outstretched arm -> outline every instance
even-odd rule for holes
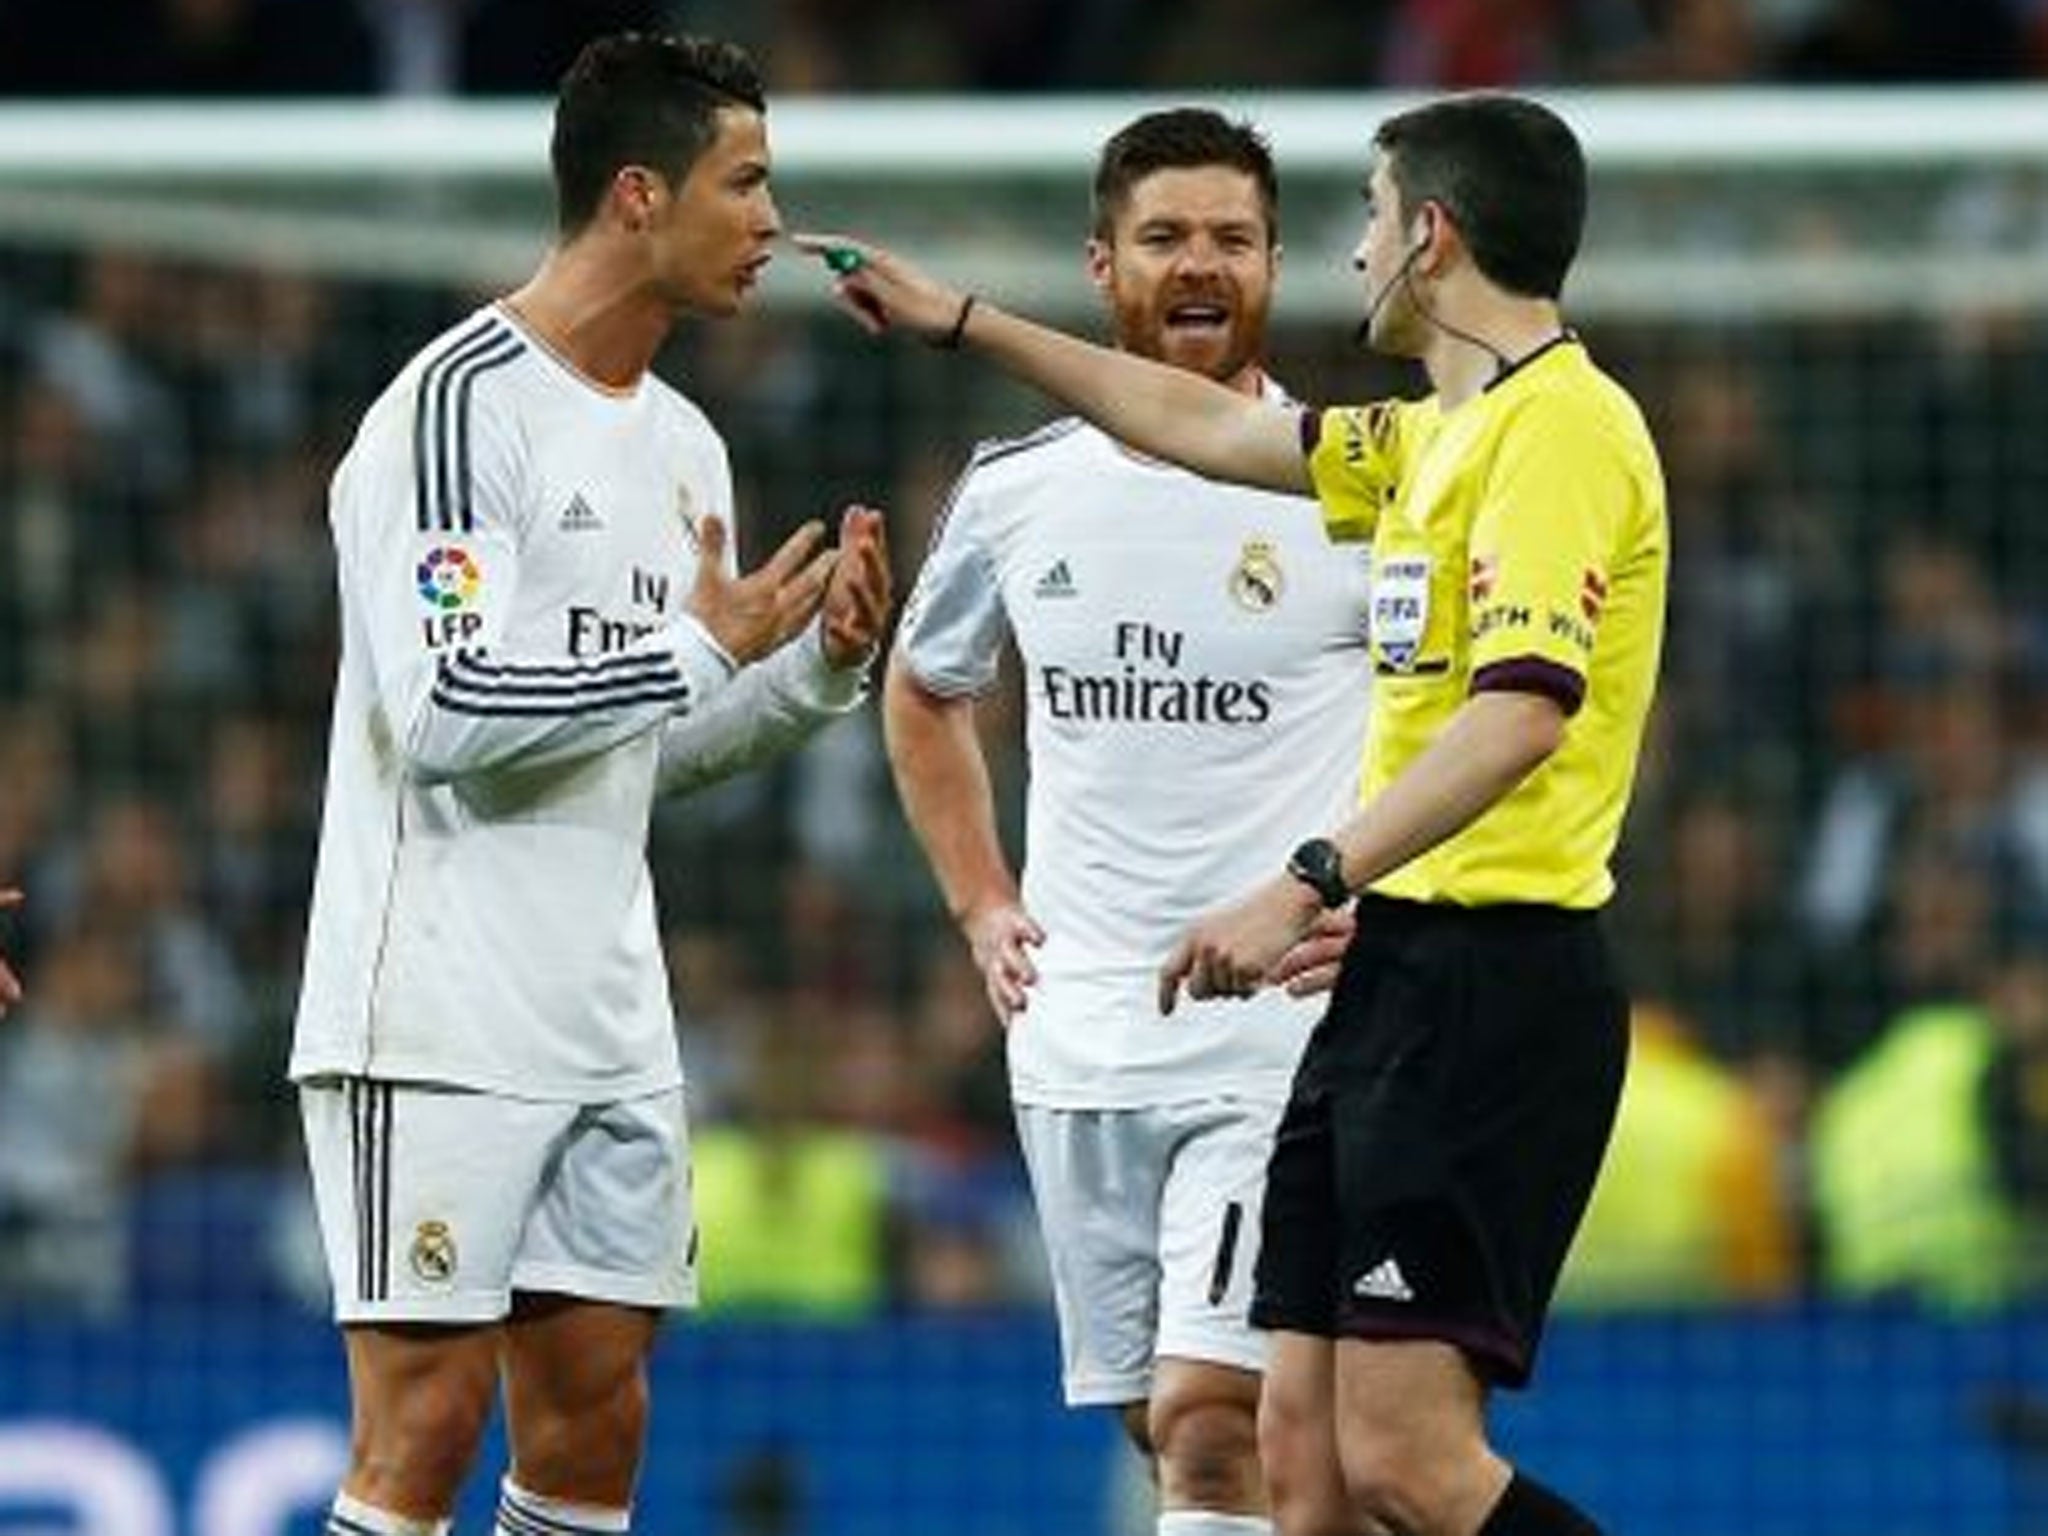
[[[986,299],[948,286],[888,249],[842,236],[802,234],[793,237],[800,248],[820,256],[835,273],[835,291],[841,306],[872,334],[901,329],[941,347],[973,347],[1013,374],[1057,398],[1123,442],[1214,478],[1300,494],[1311,488],[1302,440],[1300,410],[1249,397],[1188,371],[1088,342],[1005,311]]]

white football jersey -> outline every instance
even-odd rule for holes
[[[732,527],[731,477],[723,442],[698,409],[652,374],[627,391],[606,391],[562,363],[503,306],[488,306],[423,349],[369,410],[330,488],[342,630],[321,840],[291,1071],[298,1079],[338,1073],[452,1084],[526,1098],[601,1101],[666,1089],[682,1080],[645,848],[653,794],[718,776],[785,749],[861,697],[860,674],[832,672],[813,632],[739,672],[684,608],[697,569],[696,519],[714,513]]]
[[[1106,1108],[1172,1103],[1213,1093],[1283,1093],[1320,1003],[1268,989],[1251,999],[1184,1002],[1170,1019],[1157,1012],[1157,970],[1190,921],[1276,873],[1297,841],[1332,830],[1353,809],[1370,687],[1367,549],[1327,543],[1315,501],[1219,484],[1134,453],[1072,418],[1017,441],[982,446],[957,484],[904,613],[896,644],[906,668],[927,690],[949,697],[983,692],[994,679],[1005,632],[1014,635],[1026,679],[1029,782],[1022,898],[1047,935],[1035,956],[1040,979],[1007,1036],[1014,1099],[1053,1107]]]

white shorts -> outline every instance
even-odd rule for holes
[[[657,1309],[694,1305],[697,1293],[685,1106],[681,1089],[623,1101],[586,1105],[515,1100],[465,1089],[354,1078],[326,1078],[301,1084],[301,1112],[321,1232],[340,1322],[488,1323],[508,1316],[514,1291],[548,1293]]]
[[[1266,1169],[1282,1102],[1232,1097],[1159,1107],[1081,1111],[1019,1104],[1015,1113],[1049,1260],[1062,1343],[1064,1392],[1069,1405],[1129,1404],[1149,1398],[1154,1359],[1166,1356],[1263,1372],[1266,1342],[1248,1323]]]

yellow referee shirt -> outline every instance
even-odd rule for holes
[[[1372,889],[1391,898],[1473,905],[1523,901],[1577,909],[1598,907],[1612,892],[1609,862],[1626,808],[1655,681],[1663,626],[1669,545],[1662,476],[1653,443],[1634,401],[1569,337],[1523,361],[1478,396],[1447,412],[1433,399],[1333,409],[1308,418],[1309,467],[1332,539],[1373,541],[1375,583],[1371,624],[1376,675],[1362,776],[1362,799],[1379,794],[1436,737],[1470,693],[1492,689],[1538,692],[1557,698],[1569,717],[1563,745],[1528,779],[1464,830],[1380,880]]]

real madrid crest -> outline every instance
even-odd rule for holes
[[[458,1266],[458,1254],[452,1233],[446,1222],[428,1219],[417,1224],[409,1253],[410,1269],[421,1281],[432,1284],[444,1284],[452,1279]]]
[[[1266,539],[1252,538],[1245,542],[1229,579],[1229,589],[1233,598],[1243,607],[1256,612],[1273,608],[1279,601],[1285,587],[1285,579],[1272,543]]]

